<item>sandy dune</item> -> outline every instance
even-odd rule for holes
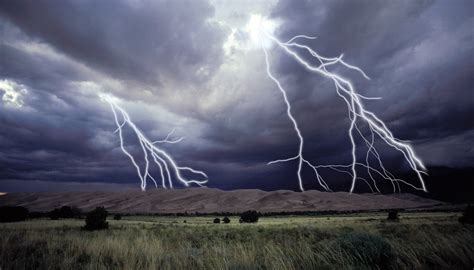
[[[218,189],[204,188],[190,188],[175,190],[152,190],[144,192],[136,190],[113,192],[48,192],[26,193],[10,193],[0,197],[0,205],[18,205],[27,207],[31,211],[48,211],[54,208],[64,205],[76,206],[84,210],[88,210],[97,206],[105,206],[109,211],[124,213],[168,213],[199,212],[203,213],[222,212],[239,212],[251,209],[263,212],[287,212],[291,211],[364,210],[399,208],[408,208],[429,207],[441,204],[437,201],[422,198],[411,194],[393,195],[351,194],[344,192],[329,193],[316,191],[297,192],[285,190],[267,192],[259,190],[245,190],[223,191]]]

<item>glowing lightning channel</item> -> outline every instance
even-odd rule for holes
[[[370,190],[379,192],[374,175],[390,181],[393,187],[393,191],[401,190],[399,183],[403,183],[417,190],[427,191],[422,175],[426,173],[426,169],[421,160],[416,156],[412,147],[407,143],[395,138],[384,122],[363,106],[362,99],[381,99],[377,98],[366,97],[358,93],[350,81],[333,72],[327,70],[327,67],[338,64],[358,72],[366,79],[371,80],[361,69],[345,62],[342,54],[338,57],[323,57],[309,47],[296,42],[297,39],[316,39],[316,37],[297,35],[286,42],[282,42],[261,28],[257,30],[276,44],[309,71],[333,80],[337,95],[343,99],[347,105],[350,122],[348,133],[352,147],[352,163],[348,165],[314,165],[304,158],[303,153],[304,139],[296,121],[291,111],[291,105],[288,100],[286,91],[278,80],[271,72],[269,54],[260,33],[260,40],[265,56],[267,74],[275,83],[283,96],[287,109],[287,114],[293,125],[299,141],[298,154],[293,157],[272,161],[267,164],[272,164],[297,160],[298,164],[297,174],[300,188],[304,192],[303,182],[301,174],[303,165],[307,165],[314,171],[317,181],[325,190],[330,191],[330,189],[317,169],[327,168],[347,174],[352,177],[350,192],[354,192],[356,180],[362,180],[369,186]],[[418,187],[402,179],[396,178],[384,167],[379,154],[374,145],[375,134],[383,140],[387,145],[402,153],[412,169],[416,174],[421,185]],[[354,134],[359,134],[368,148],[365,159],[365,163],[358,162],[356,156],[356,146]],[[305,50],[321,64],[317,66],[313,65],[298,55],[294,48]],[[363,135],[358,126],[360,121],[367,123],[370,131],[370,140]],[[367,170],[370,181],[357,175],[356,167],[361,167]],[[369,159],[371,155],[376,159],[380,170],[370,166]]]
[[[165,143],[173,144],[178,143],[184,139],[183,137],[171,141],[170,136],[174,133],[174,128],[163,140],[149,141],[133,122],[128,114],[123,108],[119,106],[116,98],[107,95],[101,94],[101,99],[109,103],[111,107],[117,128],[114,133],[118,132],[120,140],[120,145],[121,149],[130,159],[133,165],[136,169],[141,182],[141,189],[145,192],[148,178],[152,181],[157,189],[159,185],[150,172],[150,167],[153,163],[157,166],[160,172],[161,184],[164,189],[173,188],[173,177],[187,187],[191,184],[196,184],[199,186],[203,186],[207,181],[208,176],[204,172],[187,167],[178,166],[171,156],[163,150],[157,147],[156,144]],[[141,168],[131,153],[126,150],[124,144],[123,129],[126,124],[133,130],[139,141],[143,155],[145,167]],[[205,177],[205,180],[186,179],[180,172],[187,171]],[[121,123],[120,119],[123,119]]]

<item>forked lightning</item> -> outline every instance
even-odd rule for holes
[[[304,35],[298,35],[285,42],[281,41],[264,29],[261,16],[253,16],[249,24],[253,37],[257,36],[265,56],[266,68],[267,75],[277,86],[284,99],[287,115],[290,120],[298,138],[298,150],[296,155],[288,158],[275,160],[267,164],[272,164],[291,161],[298,161],[297,176],[300,190],[304,191],[302,172],[304,166],[308,167],[314,172],[316,179],[320,186],[330,192],[332,190],[319,171],[323,169],[329,169],[349,175],[352,179],[349,191],[354,192],[358,180],[363,181],[372,192],[382,192],[377,185],[376,177],[390,181],[394,192],[401,191],[400,183],[408,185],[417,190],[427,191],[423,177],[426,173],[426,169],[423,163],[416,155],[412,147],[407,142],[396,139],[384,122],[372,112],[367,110],[363,104],[363,99],[379,99],[364,96],[358,93],[350,80],[328,69],[328,67],[337,66],[358,71],[364,78],[370,79],[359,67],[349,64],[343,60],[343,55],[336,57],[323,57],[310,47],[298,41],[316,39],[316,37]],[[315,165],[303,156],[304,139],[297,121],[292,113],[292,108],[286,90],[278,79],[272,74],[268,49],[268,42],[276,45],[310,72],[320,75],[332,81],[337,95],[344,100],[347,106],[350,123],[347,133],[351,143],[351,153],[352,163],[344,165]],[[173,178],[186,186],[191,184],[204,185],[207,181],[207,175],[203,172],[187,167],[178,166],[171,156],[156,145],[162,143],[179,143],[183,138],[173,140],[169,138],[173,131],[163,140],[149,141],[131,120],[127,112],[120,106],[115,98],[108,96],[101,97],[110,104],[114,115],[122,151],[129,157],[139,176],[142,190],[146,190],[147,180],[151,179],[157,188],[158,184],[150,172],[150,167],[153,163],[159,168],[162,188],[173,188]],[[378,137],[388,146],[402,153],[419,182],[419,187],[407,181],[396,177],[386,169],[375,146],[375,141]],[[143,169],[135,159],[124,147],[123,128],[125,124],[129,126],[136,135],[140,144],[145,165]],[[367,148],[367,152],[363,161],[358,160],[356,154],[357,145],[356,136],[360,137]],[[205,180],[188,179],[182,176],[183,170],[202,176]],[[310,54],[319,64],[315,65],[297,53],[303,50]],[[366,124],[371,134],[365,136],[360,128],[361,124]],[[358,174],[358,169],[364,169],[369,177],[363,177]],[[375,159],[376,166],[370,163],[370,158]]]
[[[101,99],[109,103],[111,107],[117,128],[114,133],[118,132],[119,136],[121,149],[130,159],[137,172],[141,182],[141,190],[146,191],[147,181],[151,180],[157,189],[158,187],[157,181],[150,172],[152,164],[156,165],[160,173],[161,185],[164,189],[169,188],[173,188],[173,179],[178,181],[188,188],[192,183],[202,187],[207,181],[207,176],[204,172],[188,167],[178,166],[172,157],[162,149],[156,145],[166,143],[173,144],[178,143],[184,139],[183,137],[174,140],[170,139],[174,129],[163,140],[149,141],[133,122],[127,112],[119,105],[118,100],[114,97],[102,94]],[[130,127],[138,139],[143,156],[144,166],[140,166],[131,153],[126,150],[124,143],[123,128],[126,126]],[[194,174],[202,176],[205,180],[188,179],[182,175],[183,170]]]
[[[327,168],[349,175],[352,179],[349,191],[354,192],[357,180],[364,181],[372,192],[381,192],[376,181],[376,175],[391,182],[394,192],[400,191],[400,182],[418,190],[427,191],[423,177],[426,173],[426,169],[423,163],[416,155],[413,149],[408,143],[395,138],[384,122],[373,113],[364,108],[362,99],[380,99],[367,97],[358,93],[350,80],[328,70],[330,66],[338,65],[359,72],[364,78],[370,79],[361,69],[345,62],[342,54],[338,57],[326,57],[322,56],[308,46],[296,41],[301,39],[312,40],[317,37],[302,35],[295,36],[286,42],[281,41],[261,27],[257,28],[265,58],[267,75],[274,81],[283,97],[287,109],[286,111],[298,138],[299,144],[297,155],[289,158],[274,160],[267,164],[272,164],[296,160],[298,164],[297,174],[300,190],[304,191],[302,175],[302,169],[304,165],[312,169],[319,184],[327,191],[332,191],[320,173],[320,169]],[[351,149],[352,163],[347,165],[315,165],[303,157],[304,138],[292,113],[291,104],[288,99],[286,90],[278,79],[272,74],[268,50],[264,43],[264,39],[270,40],[291,57],[311,72],[332,80],[337,95],[343,99],[347,105],[350,122],[348,133],[352,148]],[[389,146],[402,153],[404,157],[416,175],[420,185],[418,186],[396,177],[386,169],[374,144],[376,136],[382,140]],[[358,161],[356,155],[356,142],[355,138],[358,134],[368,148],[363,162]],[[297,51],[303,50],[310,54],[320,65],[315,65],[306,60]],[[359,127],[361,123],[366,123],[370,132],[370,137],[363,134]],[[367,171],[368,179],[358,175],[357,171],[358,167]],[[378,168],[371,165],[369,161],[371,155],[376,161]]]

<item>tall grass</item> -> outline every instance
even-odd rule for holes
[[[192,218],[187,217],[187,223],[159,222],[145,222],[125,220],[118,221],[112,220],[109,230],[93,232],[84,231],[79,228],[84,224],[82,220],[62,220],[58,221],[38,220],[0,225],[0,269],[7,269],[322,269],[414,269],[419,268],[471,269],[474,265],[474,229],[473,225],[463,226],[455,221],[429,222],[412,221],[392,223],[375,220],[362,222],[346,220],[343,227],[336,220],[333,227],[326,219],[310,219],[306,222],[298,222],[294,225],[283,223],[270,223],[266,225],[263,218],[261,224],[207,224],[193,225]]]

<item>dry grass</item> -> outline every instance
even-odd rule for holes
[[[455,269],[471,269],[474,265],[474,227],[458,224],[456,216],[447,213],[402,214],[400,222],[385,222],[382,215],[362,215],[331,217],[275,217],[261,218],[258,224],[238,224],[235,216],[230,224],[212,224],[213,217],[125,217],[121,221],[109,220],[111,229],[97,232],[82,231],[83,220],[36,220],[0,225],[0,269],[234,269],[342,269],[378,269],[430,269],[434,268]]]

